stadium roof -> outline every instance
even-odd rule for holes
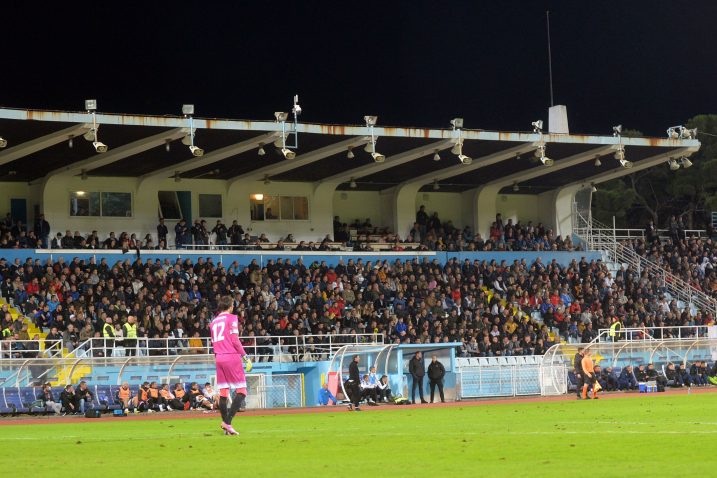
[[[335,183],[339,189],[381,190],[408,183],[421,183],[423,188],[460,192],[488,184],[499,185],[504,193],[511,193],[516,183],[522,193],[537,193],[577,182],[612,177],[623,168],[614,156],[620,142],[625,148],[625,156],[637,170],[689,154],[699,149],[699,141],[692,139],[648,138],[526,132],[504,132],[470,129],[399,127],[375,126],[376,149],[386,157],[385,162],[376,163],[363,148],[371,139],[371,130],[365,125],[342,125],[297,123],[298,145],[295,159],[286,160],[273,144],[282,134],[282,124],[275,121],[262,121],[194,118],[195,143],[206,151],[202,157],[193,157],[188,148],[180,142],[190,131],[189,118],[182,116],[156,116],[96,113],[99,140],[109,146],[108,152],[98,154],[83,135],[92,129],[92,116],[86,112],[46,111],[0,108],[0,136],[9,142],[7,147],[0,150],[0,181],[37,182],[58,172],[88,176],[102,176],[207,178],[234,181],[248,179],[297,182]],[[546,156],[556,161],[552,167],[543,166],[533,153],[541,143],[546,145]],[[451,150],[459,139],[463,141],[463,153],[473,159],[471,165],[462,164]],[[294,127],[289,121],[285,126],[287,131]],[[261,145],[267,154],[257,154]],[[595,166],[596,158],[601,158],[601,166]],[[351,148],[354,158],[346,157]],[[441,160],[433,160],[437,152]]]

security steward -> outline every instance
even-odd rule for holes
[[[612,320],[613,320],[609,330],[609,335],[612,342],[619,340],[619,334],[622,327],[622,324],[616,315]]]
[[[105,319],[105,322],[102,328],[105,348],[105,357],[111,357],[113,353],[115,337],[115,333],[111,317],[107,316]]]
[[[577,381],[576,388],[577,399],[582,399],[582,390],[584,382],[584,374],[582,368],[582,360],[584,357],[584,348],[580,347],[575,355],[574,360],[574,373]]]
[[[136,356],[137,334],[137,328],[136,317],[129,315],[126,322],[123,326],[124,330],[124,336],[125,356]]]

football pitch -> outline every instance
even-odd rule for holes
[[[112,418],[97,421],[68,419],[61,423],[25,424],[21,421],[0,425],[0,443],[6,467],[13,475],[72,476],[128,476],[150,473],[190,476],[344,476],[610,476],[710,476],[717,467],[717,455],[713,452],[717,437],[717,393],[668,395],[613,396],[596,401],[567,400],[546,402],[483,404],[464,403],[448,407],[401,407],[387,405],[352,413],[337,407],[335,412],[276,415],[238,415],[234,424],[242,435],[230,438],[220,433],[218,414],[184,419],[181,414],[162,415],[150,420]]]

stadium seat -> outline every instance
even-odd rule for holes
[[[15,413],[15,412],[14,408],[5,403],[4,392],[5,388],[0,388],[0,414],[10,414]]]
[[[45,413],[47,410],[46,406],[42,405],[33,407],[33,403],[37,401],[37,397],[40,392],[40,389],[33,387],[22,387],[19,391],[20,395],[23,405],[29,408],[31,413]]]
[[[117,410],[121,409],[121,406],[115,403],[114,395],[112,392],[111,386],[107,385],[98,385],[94,388],[96,389],[95,397],[93,401],[93,406],[102,410]]]
[[[18,389],[14,387],[7,387],[3,389],[4,393],[5,402],[7,406],[13,407],[16,413],[30,413],[30,408],[24,405]]]

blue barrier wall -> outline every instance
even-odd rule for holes
[[[211,258],[216,263],[222,262],[226,265],[236,261],[241,265],[248,264],[253,258],[262,264],[271,259],[290,259],[294,261],[300,258],[306,264],[316,261],[325,261],[329,264],[334,264],[340,259],[346,261],[350,259],[368,261],[399,260],[426,259],[430,261],[437,259],[441,264],[452,258],[456,258],[461,262],[466,259],[484,261],[495,260],[499,263],[504,260],[510,264],[515,260],[525,259],[529,264],[540,258],[546,264],[554,259],[559,263],[565,265],[574,260],[579,261],[581,257],[586,257],[588,261],[601,259],[600,252],[553,252],[549,251],[537,252],[530,251],[520,252],[395,252],[375,253],[280,251],[196,251],[141,251],[141,258],[145,260],[168,259],[173,262],[177,259]],[[61,257],[68,263],[75,257],[87,260],[94,256],[97,261],[105,257],[110,264],[126,260],[135,261],[136,255],[133,251],[123,254],[119,251],[109,250],[26,250],[8,249],[0,252],[0,256],[14,262],[17,257],[24,262],[28,257],[57,260]]]

